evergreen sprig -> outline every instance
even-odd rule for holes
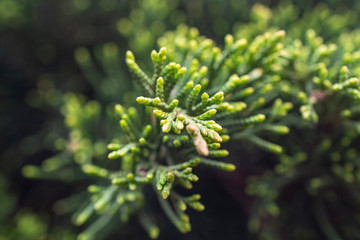
[[[333,226],[327,215],[331,206],[336,206],[335,211],[348,210],[333,199],[338,199],[358,203],[360,171],[358,147],[360,129],[359,112],[360,88],[359,84],[360,68],[360,54],[358,50],[360,35],[358,31],[339,33],[349,25],[334,16],[325,24],[330,31],[325,33],[320,26],[328,10],[316,9],[303,20],[295,22],[292,16],[296,13],[294,6],[285,4],[283,9],[271,10],[257,3],[251,11],[252,24],[238,24],[233,35],[228,33],[224,39],[224,47],[218,47],[213,40],[200,35],[197,29],[181,25],[174,31],[165,33],[158,41],[159,51],[153,50],[150,56],[153,66],[142,69],[131,51],[127,51],[125,61],[141,93],[127,94],[125,103],[104,106],[94,101],[86,102],[82,96],[71,94],[66,95],[62,112],[70,132],[68,139],[59,139],[56,144],[62,153],[43,162],[41,166],[25,166],[22,173],[29,177],[60,179],[67,181],[88,179],[92,184],[74,201],[72,197],[61,201],[57,204],[59,212],[75,212],[72,219],[76,225],[88,225],[78,239],[90,239],[117,220],[125,222],[135,214],[150,237],[157,238],[160,232],[151,209],[147,207],[149,195],[155,194],[167,218],[184,234],[192,229],[186,210],[190,208],[200,211],[204,210],[199,194],[181,196],[178,192],[179,187],[191,189],[198,179],[193,170],[204,165],[226,171],[235,171],[235,164],[218,160],[231,154],[220,145],[228,141],[239,146],[239,151],[255,146],[275,154],[272,158],[259,152],[246,157],[260,156],[257,162],[267,169],[255,176],[249,177],[246,192],[256,197],[250,213],[249,230],[259,233],[265,239],[281,239],[276,235],[271,235],[273,229],[280,225],[275,219],[288,223],[290,218],[282,212],[285,204],[282,198],[289,188],[300,186],[297,191],[302,192],[314,211],[308,210],[321,228],[330,228],[335,235],[351,236],[355,232],[347,231],[343,225]],[[75,54],[76,59],[90,78],[96,76],[89,51],[80,47]],[[116,44],[107,44],[102,47],[105,71],[114,73],[116,68],[105,67],[118,59]],[[106,93],[112,93],[112,101],[117,101],[119,82],[114,81],[113,89],[104,86],[96,92],[109,102]],[[107,129],[108,159],[104,161],[105,145],[97,130],[99,125]],[[285,31],[280,29],[287,26],[284,22],[290,22],[293,27]],[[118,121],[122,132],[117,131],[112,123]],[[352,227],[357,220],[351,218]],[[91,79],[96,87],[99,83]]]

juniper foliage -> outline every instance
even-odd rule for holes
[[[350,214],[354,219],[345,218],[350,209],[339,203],[344,201],[351,206],[358,206],[359,156],[357,148],[360,130],[358,103],[360,99],[359,74],[359,30],[343,31],[352,26],[351,21],[337,21],[340,17],[319,6],[304,20],[295,20],[296,10],[294,6],[285,3],[282,11],[273,11],[262,5],[255,5],[251,11],[252,23],[236,25],[234,33],[225,36],[223,47],[217,46],[214,41],[201,35],[197,29],[181,25],[174,31],[165,33],[158,41],[159,49],[151,52],[150,56],[153,66],[141,67],[143,62],[137,62],[131,50],[126,53],[125,61],[137,85],[137,90],[127,93],[123,104],[115,103],[117,91],[123,87],[117,78],[111,77],[120,74],[114,62],[119,62],[116,44],[105,44],[103,50],[103,67],[110,80],[99,89],[99,95],[106,99],[107,104],[103,105],[95,101],[88,101],[81,95],[69,94],[65,97],[62,112],[70,132],[68,139],[58,140],[56,144],[61,153],[43,162],[41,166],[27,166],[22,170],[27,177],[61,179],[65,181],[86,180],[90,183],[86,191],[62,200],[55,207],[59,213],[73,212],[73,220],[76,225],[86,225],[85,230],[79,235],[78,239],[90,239],[97,235],[110,232],[116,219],[126,222],[132,216],[137,216],[150,238],[158,238],[160,231],[148,205],[149,191],[156,195],[165,215],[183,234],[191,230],[190,219],[186,213],[187,207],[200,211],[205,210],[199,194],[179,195],[179,188],[191,189],[198,178],[193,172],[195,168],[208,166],[227,171],[235,171],[235,165],[223,159],[230,153],[220,145],[224,142],[257,147],[250,150],[258,153],[261,149],[275,154],[258,160],[256,164],[268,166],[263,173],[250,177],[246,190],[248,194],[256,197],[250,213],[249,230],[259,233],[261,239],[297,238],[291,233],[279,231],[291,219],[302,212],[283,211],[289,207],[284,197],[289,189],[294,188],[312,204],[307,216],[314,217],[322,232],[330,239],[350,238],[355,239],[359,236],[357,214]],[[95,86],[99,84],[96,80],[95,66],[87,49],[81,48],[74,53],[78,62]],[[316,239],[317,235],[304,222],[297,227]],[[327,27],[332,31],[321,32],[324,16],[330,16]],[[296,195],[291,201],[301,209],[304,201],[297,202]],[[338,213],[339,219],[328,216],[331,211]],[[351,13],[343,19],[351,19]],[[119,122],[120,128],[113,123]]]

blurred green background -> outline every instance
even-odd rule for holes
[[[56,139],[67,137],[67,131],[63,123],[63,117],[59,111],[63,96],[67,92],[81,93],[89,99],[97,99],[103,104],[114,102],[126,102],[123,95],[133,87],[129,73],[124,64],[124,56],[127,49],[132,50],[142,65],[147,64],[151,50],[157,48],[156,39],[169,30],[174,30],[182,23],[199,29],[200,33],[221,43],[226,33],[236,32],[241,35],[242,25],[267,17],[251,10],[253,5],[260,3],[270,7],[294,22],[284,22],[280,19],[274,24],[289,31],[301,31],[301,26],[310,22],[315,30],[326,40],[336,37],[339,31],[334,27],[338,22],[349,29],[360,27],[357,14],[360,10],[360,1],[329,0],[325,1],[297,0],[290,1],[212,0],[64,0],[0,0],[0,127],[1,131],[0,150],[0,239],[73,239],[80,230],[72,225],[68,215],[56,215],[56,201],[79,191],[84,184],[73,185],[66,183],[66,177],[61,181],[24,179],[20,171],[25,164],[39,164],[45,159],[53,156],[56,151]],[[250,200],[243,197],[235,198],[206,172],[200,172],[202,182],[197,186],[202,193],[207,210],[201,214],[191,214],[194,231],[183,237],[170,225],[164,230],[163,239],[234,239],[242,235],[244,240],[257,238],[247,232],[247,216],[243,208]],[[148,239],[135,220],[131,220],[126,228],[122,227],[111,235],[112,239]],[[215,198],[221,192],[225,197],[225,202]],[[244,180],[240,176],[238,180],[240,189]],[[309,11],[318,11],[319,14],[310,15]],[[86,64],[89,59],[93,60],[90,66]],[[332,14],[336,14],[337,18],[328,18]]]

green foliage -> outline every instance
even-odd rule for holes
[[[300,111],[301,117],[292,111],[282,119],[281,123],[287,123],[292,133],[289,137],[285,137],[281,145],[286,151],[280,155],[278,160],[272,162],[272,166],[263,175],[250,177],[246,192],[257,197],[253,207],[249,225],[250,231],[259,232],[260,239],[296,238],[319,239],[316,233],[306,231],[313,231],[308,222],[311,217],[315,218],[316,222],[323,233],[328,239],[355,239],[360,236],[356,230],[358,223],[356,219],[357,213],[353,213],[349,219],[347,204],[358,205],[357,194],[359,189],[356,183],[356,167],[359,157],[356,147],[359,140],[358,115],[350,113],[355,110],[359,103],[359,64],[357,60],[358,53],[353,48],[347,49],[346,45],[352,46],[356,45],[356,38],[351,39],[346,36],[357,34],[357,30],[340,33],[340,29],[335,26],[331,30],[338,33],[333,36],[333,42],[327,42],[312,29],[306,30],[303,39],[297,38],[297,34],[290,32],[290,38],[284,40],[285,44],[283,56],[286,60],[286,69],[279,74],[281,79],[275,88],[281,89],[281,98],[292,102],[295,111]],[[294,233],[283,231],[289,220],[304,212],[295,209],[301,209],[304,201],[308,202],[306,220],[298,225]],[[295,196],[286,199],[288,191],[296,191]],[[278,219],[264,223],[263,220],[271,218]],[[337,214],[337,219],[332,218],[330,214]],[[345,22],[337,22],[345,27]],[[309,26],[314,24],[309,20]],[[314,16],[320,8],[315,10]],[[299,200],[300,195],[304,200]],[[348,39],[345,44],[344,38]],[[291,205],[292,210],[288,210]]]
[[[218,46],[214,40],[201,36],[198,29],[181,24],[173,31],[168,31],[158,39],[159,51],[153,50],[150,55],[152,65],[137,61],[131,50],[125,53],[125,62],[136,85],[135,90],[123,86],[125,76],[119,68],[121,52],[115,43],[107,43],[96,49],[93,57],[87,48],[77,48],[75,58],[93,86],[97,100],[88,101],[81,95],[65,94],[62,110],[69,133],[68,139],[57,139],[56,146],[61,153],[44,161],[40,166],[27,165],[23,169],[23,175],[33,178],[61,179],[70,182],[86,179],[87,191],[57,202],[55,209],[60,213],[72,213],[74,225],[87,225],[77,239],[91,239],[108,234],[121,223],[135,216],[151,238],[157,238],[161,231],[149,200],[155,196],[165,215],[181,233],[188,233],[192,228],[186,211],[189,207],[197,211],[204,211],[199,194],[180,194],[192,188],[199,179],[194,170],[206,165],[225,171],[235,171],[235,164],[222,160],[232,153],[220,146],[224,141],[239,147],[239,151],[251,153],[237,158],[265,169],[248,178],[246,193],[255,197],[249,216],[249,231],[257,233],[260,239],[319,239],[323,234],[330,239],[359,239],[358,203],[360,174],[358,149],[360,129],[359,114],[360,88],[358,76],[360,75],[359,30],[350,30],[356,24],[354,12],[350,11],[342,17],[321,4],[298,21],[298,8],[288,3],[283,3],[273,10],[259,4],[254,5],[250,13],[251,23],[238,23],[233,26],[234,33],[225,35],[223,46]],[[144,1],[142,7],[150,6],[149,13],[139,9],[133,11],[129,19],[119,19],[117,29],[124,35],[135,37],[133,50],[148,49],[154,39],[142,24],[148,15],[162,13],[160,20],[172,15],[173,23],[179,23],[175,5],[167,9],[161,1],[155,1],[158,5]],[[302,214],[306,202],[305,221],[291,228],[291,232],[283,230],[291,220]],[[164,28],[161,21],[152,23],[151,29],[157,32]],[[106,77],[96,71],[96,61],[100,61]],[[309,221],[314,219],[321,233],[315,233]],[[142,26],[138,32],[134,26]],[[120,103],[119,95],[125,99]],[[310,238],[302,237],[302,232]],[[118,120],[120,127],[114,125]]]
[[[260,147],[278,154],[282,152],[282,147],[256,136],[264,129],[276,134],[284,134],[286,127],[275,125],[276,120],[284,116],[289,109],[281,104],[270,104],[274,97],[270,97],[272,82],[277,81],[277,76],[272,69],[274,63],[266,63],[261,60],[281,50],[279,43],[284,37],[284,31],[257,37],[257,41],[248,46],[247,41],[243,39],[234,42],[232,35],[227,35],[225,39],[226,45],[223,51],[214,46],[214,42],[199,35],[196,29],[180,26],[175,34],[178,38],[189,37],[190,43],[182,46],[169,46],[170,52],[163,48],[150,54],[155,68],[152,77],[148,76],[146,72],[140,68],[131,52],[126,53],[126,62],[135,80],[146,96],[137,97],[136,101],[145,107],[124,107],[116,103],[115,109],[123,133],[114,138],[108,146],[110,160],[105,163],[96,162],[96,158],[103,153],[102,142],[97,141],[96,126],[100,120],[101,111],[99,104],[93,101],[84,104],[83,98],[68,94],[64,99],[66,103],[63,109],[66,124],[70,130],[69,141],[64,147],[65,151],[58,156],[45,161],[41,168],[27,166],[22,170],[27,177],[56,177],[61,176],[67,181],[84,178],[83,174],[98,178],[99,182],[90,186],[88,190],[93,196],[74,216],[74,222],[78,225],[84,224],[95,213],[100,216],[78,237],[85,240],[98,232],[119,212],[122,221],[126,221],[132,214],[144,215],[148,224],[151,218],[145,210],[146,198],[144,191],[147,186],[154,186],[165,214],[181,232],[188,232],[191,228],[184,204],[199,211],[205,209],[198,200],[191,200],[176,193],[176,184],[190,190],[198,178],[192,171],[198,165],[205,165],[228,171],[236,170],[234,165],[211,159],[228,156],[228,150],[220,149],[220,143],[232,136],[238,139],[246,139]],[[79,167],[67,168],[68,161],[58,161],[69,154],[74,156],[74,161]],[[260,79],[259,66],[270,72],[268,77]],[[248,59],[237,66],[233,66],[232,60],[240,57]],[[183,57],[182,64],[164,61]],[[154,227],[150,227],[144,226],[150,236],[154,236]],[[169,41],[173,35],[167,35],[161,41]],[[120,168],[114,168],[113,161],[117,161]],[[269,120],[261,112],[268,112]],[[178,208],[178,202],[183,202],[182,207]],[[261,54],[256,54],[255,50],[260,49]],[[277,113],[285,110],[284,114]],[[184,51],[186,55],[182,57]]]

